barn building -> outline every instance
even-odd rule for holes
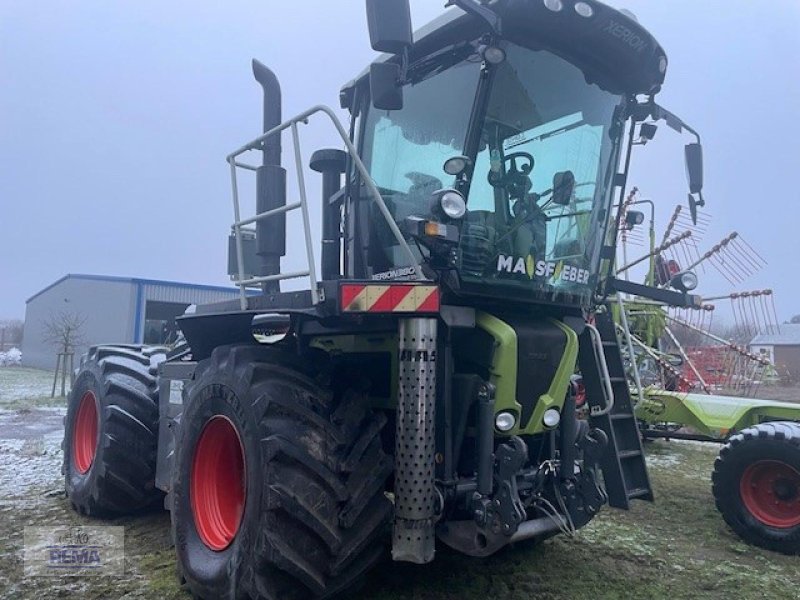
[[[781,324],[775,333],[757,335],[750,343],[750,351],[756,354],[764,355],[774,364],[780,376],[791,381],[800,381],[800,324]]]
[[[189,305],[213,303],[237,298],[239,291],[234,288],[145,279],[75,274],[68,274],[27,299],[22,352],[24,366],[51,369],[55,368],[58,350],[47,338],[48,323],[58,323],[70,318],[79,322],[81,343],[75,350],[75,364],[90,345],[102,343],[162,343],[176,334],[175,318],[183,313]]]

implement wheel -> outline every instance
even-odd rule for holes
[[[170,510],[180,576],[195,597],[207,599],[262,598],[286,600],[328,597],[351,586],[383,553],[381,536],[391,516],[391,504],[383,493],[393,464],[382,448],[381,432],[387,417],[369,410],[366,394],[344,386],[340,389],[324,387],[295,365],[296,358],[269,347],[239,345],[216,348],[210,358],[199,364],[188,393],[176,444],[176,459],[168,505]]]
[[[67,494],[74,508],[82,514],[93,516],[110,516],[130,513],[155,503],[163,496],[154,486],[158,427],[157,366],[166,358],[164,347],[120,346],[94,346],[82,360],[68,401],[63,448],[64,460],[62,468]]]
[[[746,429],[731,438],[721,451],[716,461],[712,480],[716,504],[726,521],[746,542],[774,551],[791,555],[800,554],[800,424],[792,422],[770,422]]]

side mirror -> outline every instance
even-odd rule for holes
[[[703,182],[703,166],[702,147],[700,143],[693,143],[685,145],[686,172],[689,184],[690,193],[694,194],[702,192]]]
[[[384,63],[371,63],[369,75],[370,90],[373,106],[378,109],[383,110],[399,110],[403,108],[403,89],[400,84],[401,72],[401,66],[388,62]]]
[[[657,131],[658,127],[655,123],[642,123],[640,127],[640,142],[644,144],[649,141],[653,140]]]
[[[368,26],[372,50],[396,54],[400,54],[413,43],[413,39],[409,0],[367,0],[366,5]]]
[[[555,173],[553,180],[553,186],[552,199],[553,203],[564,206],[569,205],[573,195],[575,187],[575,179],[574,174],[569,171]]]

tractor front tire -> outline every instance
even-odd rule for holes
[[[712,480],[716,506],[730,527],[746,542],[772,551],[790,555],[800,554],[800,422],[767,422],[744,430],[733,436],[721,450],[715,464]]]
[[[154,486],[155,478],[158,426],[158,400],[157,367],[166,357],[166,348],[129,345],[93,346],[82,359],[69,397],[65,425],[65,436],[62,446],[66,494],[75,510],[87,516],[108,517],[131,513],[155,504],[164,495]]]
[[[370,409],[366,394],[345,386],[333,390],[322,386],[279,351],[268,347],[238,345],[216,348],[210,358],[200,363],[188,389],[176,445],[175,469],[168,499],[180,577],[195,597],[206,599],[266,598],[272,600],[291,600],[328,597],[352,586],[383,554],[382,535],[391,516],[391,504],[383,492],[393,464],[382,448],[381,432],[387,417]]]

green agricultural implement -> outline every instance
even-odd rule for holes
[[[761,331],[776,331],[770,290],[728,294],[701,300],[692,307],[672,307],[663,299],[653,300],[652,287],[688,275],[690,287],[697,285],[695,273],[682,270],[678,261],[681,255],[695,268],[719,252],[731,252],[725,248],[740,237],[734,233],[704,254],[679,247],[693,236],[697,213],[684,231],[678,232],[680,206],[674,213],[661,244],[657,247],[653,218],[646,238],[649,242],[644,294],[617,299],[612,311],[616,331],[625,348],[627,374],[642,435],[646,439],[664,438],[724,443],[713,471],[713,491],[717,506],[728,524],[747,542],[787,554],[800,554],[800,404],[752,398],[777,372],[767,357],[751,353],[745,344],[725,339],[712,332],[706,318],[715,308],[708,300],[729,300],[745,306],[732,306],[741,339],[748,340]],[[743,241],[740,250],[751,255],[716,263],[719,268],[729,263],[757,268],[762,260]],[[642,203],[633,192],[622,206],[623,211]],[[625,248],[632,227],[620,229],[621,248]],[[628,218],[627,222],[644,221],[640,218]],[[739,275],[748,274],[740,267]]]
[[[655,102],[669,64],[662,48],[631,14],[592,0],[452,0],[453,10],[412,36],[408,1],[366,0],[372,48],[385,54],[340,90],[340,102],[352,119],[346,128],[332,109],[319,105],[283,121],[278,80],[269,69],[254,60],[254,73],[264,92],[264,133],[228,155],[234,209],[229,266],[242,294],[238,301],[202,306],[178,320],[184,341],[171,350],[133,346],[95,346],[82,361],[67,411],[63,466],[69,500],[84,516],[119,515],[162,503],[169,512],[180,577],[195,597],[292,599],[330,597],[348,589],[391,550],[392,560],[426,564],[434,559],[437,541],[472,556],[485,557],[512,543],[572,532],[590,522],[606,503],[621,509],[653,497],[616,331],[601,319],[613,293],[646,289],[614,278],[614,259],[631,154],[638,140],[651,138],[659,121],[696,138],[685,146],[692,208],[702,203],[702,149],[694,131]],[[312,119],[329,125],[341,147],[317,150],[304,163],[299,132]],[[322,174],[321,235],[313,240],[305,167]],[[239,194],[244,176],[254,177],[256,215],[244,215]],[[694,296],[651,286],[648,292],[671,304],[694,306]],[[287,247],[287,212],[302,221],[289,241],[294,269],[281,270]],[[281,160],[283,137],[291,142],[292,191]],[[576,369],[583,374],[587,413],[577,409]],[[280,288],[288,278],[308,283],[296,292]]]

